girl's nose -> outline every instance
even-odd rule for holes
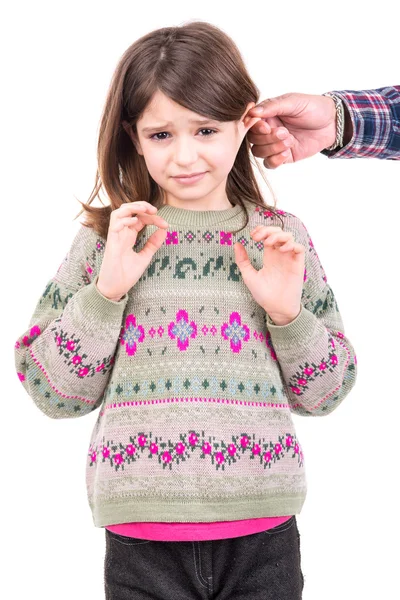
[[[183,138],[176,141],[175,146],[175,159],[178,164],[191,164],[196,158],[196,154],[197,152],[193,141],[187,138]]]

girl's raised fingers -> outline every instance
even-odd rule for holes
[[[283,252],[287,252],[295,250],[294,249],[295,243],[293,240],[289,240],[281,246],[279,247],[279,251]]]
[[[125,217],[117,220],[113,223],[111,224],[110,222],[110,226],[109,231],[111,231],[115,233],[119,233],[123,230],[125,226],[130,226],[135,225],[139,222],[137,217]]]
[[[269,236],[264,240],[264,244],[268,246],[277,245],[282,245],[288,241],[293,240],[292,233],[288,232],[281,232],[283,233],[279,233],[273,234]]]
[[[270,226],[258,225],[251,231],[251,235],[259,237],[260,231],[264,235],[267,233],[274,232],[278,232],[283,230],[280,226]]]
[[[154,225],[158,227],[169,227],[167,221],[153,212],[147,212],[146,207],[143,209],[139,209],[137,206],[134,211],[130,210],[126,211],[127,210],[121,211],[120,215],[116,215],[116,219],[130,218],[133,216],[137,216],[142,221],[144,225]],[[132,216],[132,212],[134,213]]]
[[[124,217],[120,219],[118,221],[124,225],[130,225],[138,223],[139,220],[138,217],[134,216],[135,217]]]
[[[122,204],[119,208],[112,212],[112,214],[115,213],[116,218],[120,218],[129,215],[141,213],[155,214],[157,212],[157,208],[149,203],[144,201],[137,201],[139,202],[126,203]]]
[[[292,251],[297,254],[301,254],[301,253],[305,252],[305,247],[301,244],[297,243],[292,240],[290,240],[278,248],[282,252],[287,252]]]
[[[121,217],[114,222],[112,229],[115,232],[120,232],[126,226],[135,226],[136,231],[140,231],[145,225],[143,214],[139,213],[138,212],[138,216],[129,216]],[[160,228],[168,228],[169,224],[165,220],[160,217],[154,216],[147,224],[153,224]]]
[[[293,251],[297,254],[305,253],[305,249],[304,245],[303,245],[299,243],[295,243],[294,246]]]

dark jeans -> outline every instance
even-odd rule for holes
[[[301,569],[300,538],[295,515],[290,520],[266,531],[241,537],[209,541],[183,541],[171,542],[146,540],[119,535],[106,529],[106,549],[104,565],[105,600],[297,600],[301,600],[304,581]]]

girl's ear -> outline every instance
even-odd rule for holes
[[[257,121],[262,120],[261,117],[255,117],[247,115],[248,111],[253,108],[257,104],[254,102],[250,102],[247,106],[245,113],[242,116],[241,120],[245,129],[245,134]]]
[[[141,150],[141,147],[139,141],[137,140],[135,135],[130,124],[126,121],[122,121],[122,125],[126,132],[129,136],[131,139],[136,149],[139,154],[143,154]]]

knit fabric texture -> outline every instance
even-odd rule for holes
[[[82,224],[56,274],[47,283],[27,327],[15,344],[15,364],[19,380],[39,409],[52,419],[80,417],[99,409],[88,447],[85,467],[87,495],[95,526],[134,522],[199,522],[226,521],[297,514],[302,510],[307,490],[304,453],[293,422],[293,416],[327,416],[340,405],[355,384],[357,365],[354,349],[345,332],[337,303],[306,227],[297,216],[279,209],[285,230],[292,232],[295,240],[306,247],[301,311],[294,321],[284,326],[275,325],[261,306],[255,302],[235,262],[233,244],[238,241],[244,246],[255,269],[263,268],[264,243],[252,241],[250,233],[256,225],[283,225],[272,211],[244,202],[251,221],[239,233],[233,233],[246,222],[241,205],[222,210],[194,211],[163,204],[157,213],[170,223],[166,239],[139,280],[118,303],[104,297],[96,286],[107,240]],[[150,224],[133,248],[138,253],[156,228]]]

